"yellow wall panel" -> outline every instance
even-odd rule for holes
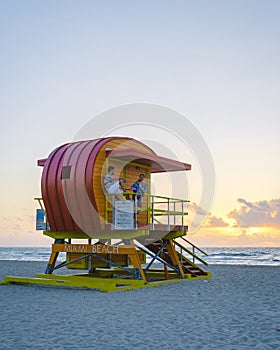
[[[140,173],[144,173],[146,176],[146,184],[149,189],[148,183],[150,178],[150,169],[139,164],[130,164],[126,165],[126,162],[114,159],[106,160],[106,149],[125,149],[130,148],[145,151],[149,151],[146,146],[134,140],[119,139],[115,139],[115,140],[107,142],[101,149],[96,157],[93,175],[93,188],[98,212],[103,220],[101,220],[102,229],[104,227],[106,215],[106,199],[103,191],[102,180],[106,173],[107,169],[109,165],[115,167],[115,176],[116,181],[120,177],[126,178],[126,189],[129,190],[131,185],[138,179]],[[141,219],[142,222],[148,222],[148,216],[147,211],[143,213],[139,214],[139,220]],[[148,205],[148,199],[143,197],[143,207]],[[110,212],[109,217],[109,222],[111,222],[112,218]]]

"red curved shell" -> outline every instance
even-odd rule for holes
[[[103,218],[99,215],[93,185],[93,179],[96,159],[101,149],[104,149],[105,145],[111,141],[125,142],[131,140],[140,145],[147,151],[154,154],[152,150],[140,142],[130,138],[113,137],[70,143],[60,146],[53,151],[44,163],[41,185],[42,191],[42,195],[51,231],[58,232],[86,232],[101,231]],[[62,171],[63,167],[71,167],[69,179],[62,178]],[[101,175],[100,177],[100,186],[101,184]]]

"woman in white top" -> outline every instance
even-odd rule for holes
[[[114,168],[113,166],[109,166],[108,169],[108,174],[104,176],[103,182],[106,192],[110,194],[119,193],[123,193],[124,190],[125,192],[125,185],[124,187],[125,181],[122,177],[121,179],[120,177],[118,181],[115,181],[113,177],[114,173]]]

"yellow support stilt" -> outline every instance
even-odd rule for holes
[[[175,249],[174,242],[170,239],[167,244],[166,247],[168,251],[170,258],[172,262],[173,266],[177,266],[181,275],[181,276],[183,279],[185,275],[183,271],[182,266],[177,253]]]
[[[135,269],[138,271],[141,277],[145,284],[146,282],[147,284],[146,277],[142,268],[141,264],[136,248],[134,248],[135,252],[134,253],[129,255],[130,260]]]

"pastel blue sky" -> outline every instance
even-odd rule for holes
[[[1,171],[0,245],[44,245],[50,242],[35,232],[33,218],[35,206],[32,199],[40,193],[40,169],[36,167],[37,159],[46,157],[53,148],[72,139],[81,126],[99,112],[121,104],[137,102],[148,102],[167,106],[183,114],[198,128],[208,144],[215,163],[217,182],[215,202],[211,214],[226,220],[228,214],[238,209],[240,203],[236,200],[243,197],[247,202],[271,201],[279,197],[279,186],[280,72],[280,2],[271,0],[189,1],[103,1],[40,0],[8,1],[1,0],[0,5],[0,100],[1,127],[0,131]],[[256,240],[256,244],[279,245],[279,232],[263,241]],[[199,243],[210,244],[211,237],[204,240],[202,233]],[[214,233],[215,241],[218,245],[219,236]]]

